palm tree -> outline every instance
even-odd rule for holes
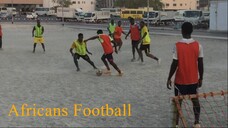
[[[69,7],[71,4],[72,6],[72,4],[71,0],[52,0],[53,2],[59,4],[61,6],[65,7]]]

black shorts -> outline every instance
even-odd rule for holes
[[[132,40],[132,46],[134,47],[138,47],[139,41],[140,40],[136,41]]]
[[[151,51],[150,50],[150,44],[146,44],[146,45],[141,44],[140,46],[140,50],[143,50],[141,51],[145,50],[147,52]]]
[[[198,83],[196,84],[187,85],[183,85],[175,84],[175,87],[176,85],[174,92],[175,90],[175,96],[182,95],[186,95],[197,94]]]
[[[75,52],[75,57],[79,60],[81,58],[86,59],[90,57],[86,54],[87,55],[80,55],[76,53]]]
[[[103,54],[102,58],[103,60],[103,58],[108,60],[110,62],[114,61],[113,60],[113,58],[112,53],[108,54]]]

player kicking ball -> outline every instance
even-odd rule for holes
[[[117,70],[119,76],[122,76],[123,74],[116,64],[114,63],[113,54],[112,56],[113,52],[113,47],[111,43],[115,44],[114,45],[115,51],[117,54],[118,52],[117,53],[116,43],[111,40],[109,36],[110,35],[103,34],[103,31],[102,30],[98,30],[97,33],[99,35],[95,36],[94,36],[84,41],[86,41],[86,42],[90,40],[93,40],[98,39],[100,42],[103,48],[104,52],[104,53],[101,58],[101,59],[105,65],[107,69],[107,71],[103,73],[106,73],[104,74],[111,73],[110,69],[108,62],[114,67],[115,69],[116,70]],[[109,62],[105,61],[108,60],[108,61]],[[98,72],[97,74],[99,74]]]
[[[74,41],[70,49],[70,52],[72,55],[73,56],[75,65],[76,65],[77,71],[81,71],[80,70],[78,63],[78,61],[81,57],[82,58],[86,61],[93,66],[94,69],[98,69],[97,68],[94,64],[90,59],[88,55],[87,54],[87,53],[91,55],[93,54],[89,52],[86,45],[86,41],[83,40],[83,34],[81,33],[78,34],[78,39]],[[74,54],[73,50],[74,48],[75,52]]]

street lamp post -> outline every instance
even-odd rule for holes
[[[62,0],[61,7],[62,5],[62,26],[64,26],[64,20],[63,7],[64,1]]]
[[[13,0],[11,0],[11,5],[12,3],[11,7],[12,6],[11,14],[12,20],[11,18],[12,25],[14,22],[13,9]]]
[[[147,26],[149,30],[149,0],[147,0]]]

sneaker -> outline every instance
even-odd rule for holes
[[[118,71],[118,76],[122,76],[123,74],[123,72],[121,70],[120,73]]]
[[[111,70],[106,70],[102,72],[105,74],[111,74]]]
[[[161,59],[159,58],[157,62],[158,62],[158,66],[159,65],[161,64]]]
[[[75,71],[79,72],[81,70],[79,68]]]
[[[140,65],[145,65],[145,62],[140,62]]]
[[[194,123],[193,128],[201,128],[200,124],[195,124]]]
[[[135,58],[133,58],[132,57],[131,62],[134,62],[135,60]]]

